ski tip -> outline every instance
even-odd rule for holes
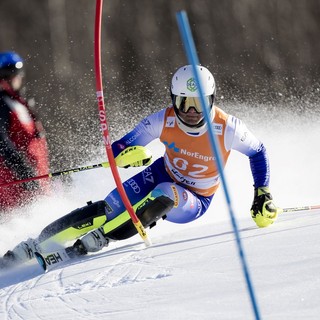
[[[47,270],[47,266],[46,262],[44,258],[39,252],[35,252],[34,255],[35,253],[35,257],[39,265],[40,265],[44,272],[48,271]]]

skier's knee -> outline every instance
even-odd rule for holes
[[[156,223],[160,218],[165,219],[168,212],[172,209],[173,205],[173,201],[166,195],[158,190],[159,191],[149,193],[147,196],[138,203],[134,205],[136,210],[136,214],[145,228],[149,227],[151,228],[156,225]],[[118,225],[115,225],[112,229],[107,231],[107,227],[113,222],[106,223],[104,231],[107,237],[113,240],[121,240],[129,238],[137,234],[137,230],[129,217],[126,221]],[[121,215],[128,215],[127,210]]]
[[[167,214],[167,220],[171,222],[180,223],[186,223],[194,220],[198,218],[201,211],[201,204],[198,198],[192,192],[185,188],[174,183],[165,182],[158,185],[155,190],[158,190],[172,199],[174,204],[172,209]]]

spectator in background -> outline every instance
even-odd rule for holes
[[[39,175],[47,174],[49,170],[48,152],[45,134],[42,124],[31,109],[29,104],[21,95],[21,91],[24,74],[23,60],[16,52],[0,52],[0,184]],[[35,196],[47,191],[48,185],[46,181],[32,181],[27,183],[17,184],[7,187],[0,187],[0,214],[8,210],[25,204],[33,200]]]

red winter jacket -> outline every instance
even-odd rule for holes
[[[0,97],[0,184],[33,176],[42,175],[49,173],[49,167],[47,143],[41,123],[38,121],[25,100],[10,88],[1,82]],[[40,182],[33,183],[19,184],[7,187],[0,187],[0,213],[6,210],[26,203],[33,199],[35,195],[48,190],[48,181],[39,180]],[[37,184],[40,184],[40,188],[37,188]]]

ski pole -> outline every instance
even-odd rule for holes
[[[43,175],[32,177],[27,178],[19,180],[15,180],[8,182],[7,182],[0,184],[0,187],[5,187],[13,185],[42,179],[68,175],[74,173],[88,170],[102,167],[107,168],[111,165],[107,162],[103,162],[103,163],[92,165],[85,166],[56,172],[51,173]]]
[[[283,208],[283,212],[286,213],[284,212],[288,212],[305,211],[319,209],[320,209],[320,205],[315,205],[313,206],[305,206],[295,207],[287,208]]]
[[[146,246],[152,245],[149,239],[145,229],[141,222],[137,216],[129,200],[122,183],[115,161],[111,145],[111,141],[109,133],[108,125],[105,106],[104,101],[104,95],[102,81],[101,58],[101,28],[102,12],[103,0],[96,0],[96,12],[95,16],[94,39],[94,60],[96,84],[96,94],[99,113],[99,118],[103,136],[103,140],[105,147],[110,166],[119,194],[124,205],[129,214],[134,225],[137,231],[141,237],[144,241]]]
[[[140,146],[127,147],[124,151],[123,151],[115,158],[115,162],[118,167],[124,168],[131,165],[129,164],[140,162],[143,166],[144,161],[148,160],[152,157],[151,153],[147,148]],[[13,185],[42,179],[68,175],[74,173],[103,167],[104,168],[110,168],[110,162],[103,162],[99,164],[97,164],[84,166],[76,168],[68,169],[43,175],[32,177],[27,178],[20,180],[16,180],[0,184],[0,187],[5,187]]]

